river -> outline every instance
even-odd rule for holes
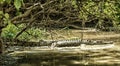
[[[42,54],[29,54],[25,56],[18,60],[15,66],[120,66],[120,42],[116,42],[114,47],[112,48],[107,49],[91,50],[81,50],[77,52],[71,51],[70,55],[69,53],[65,54],[59,54],[53,53],[46,55],[44,53]],[[79,49],[75,49],[73,50],[77,50]],[[64,52],[63,50],[62,52]]]

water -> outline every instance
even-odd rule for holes
[[[76,48],[69,48],[71,49],[63,48],[67,50],[64,51],[64,50],[58,52],[57,53],[55,48],[54,51],[48,51],[47,53],[43,53],[44,51],[45,50],[39,51],[41,50],[34,52],[35,51],[30,51],[35,53],[31,54],[30,53],[29,51],[27,54],[21,54],[22,58],[21,56],[20,59],[13,65],[11,66],[120,66],[120,42],[116,42],[115,45],[115,47],[107,49],[97,50],[81,50],[78,48],[74,49]],[[39,48],[34,49],[36,48],[31,48],[35,50]],[[61,50],[60,48],[59,50]]]

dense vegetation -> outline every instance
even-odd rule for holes
[[[120,1],[118,0],[0,0],[0,26],[1,36],[7,38],[16,38],[28,40],[32,38],[34,38],[41,39],[46,37],[46,31],[51,29],[52,28],[59,28],[70,27],[74,28],[89,27],[102,29],[106,27],[120,27]]]

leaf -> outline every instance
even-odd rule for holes
[[[0,15],[4,14],[3,13],[3,11],[0,11]]]
[[[14,4],[15,8],[19,11],[19,7],[20,8],[22,3],[21,0],[14,0]]]
[[[9,5],[11,2],[11,0],[5,0]]]
[[[72,1],[72,5],[76,5],[76,1]]]
[[[4,13],[6,14],[4,15],[6,19],[9,19],[9,14],[8,13]]]
[[[5,0],[0,0],[0,3],[3,3],[4,1]]]
[[[77,3],[76,0],[73,0],[72,3],[72,4],[74,7],[75,8],[79,7],[75,4]]]

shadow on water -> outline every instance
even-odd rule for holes
[[[16,66],[119,66],[120,64],[114,63],[109,64],[103,63],[94,63],[94,61],[90,59],[94,59],[89,57],[88,58],[84,57],[80,58],[82,57],[76,56],[78,57],[74,56],[76,57],[66,57],[57,59],[55,58],[50,59],[36,58],[32,59],[28,58],[24,58],[20,60],[19,59],[19,64]]]

